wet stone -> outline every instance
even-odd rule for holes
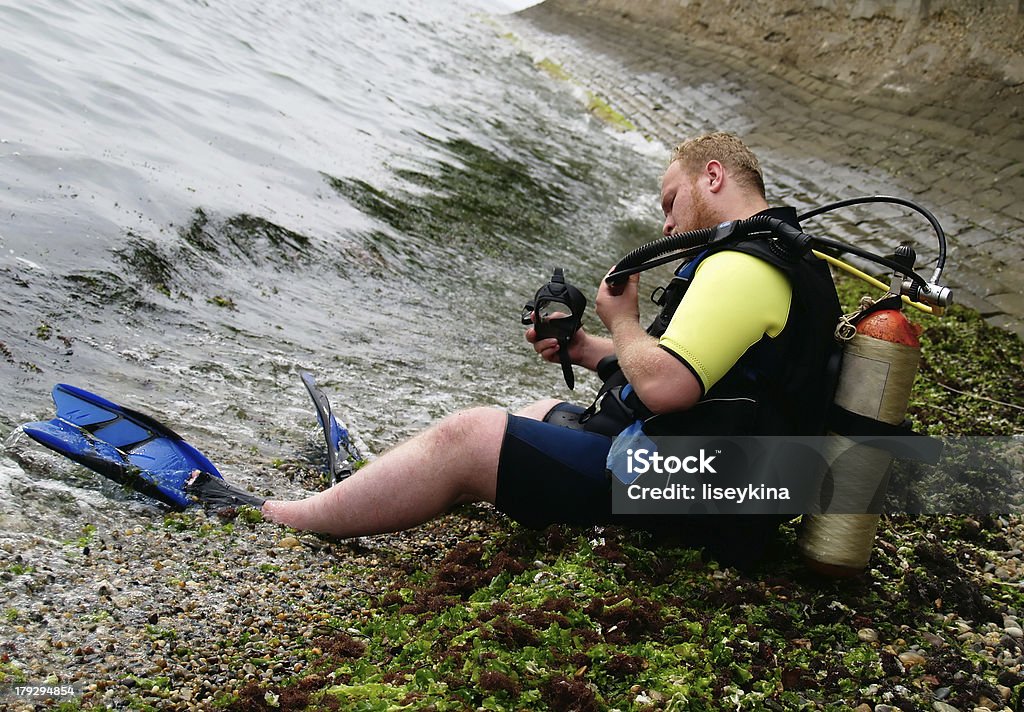
[[[877,631],[871,628],[863,628],[858,631],[858,639],[864,642],[878,642],[879,638],[879,635]]]
[[[924,665],[926,661],[925,656],[919,653],[913,652],[905,652],[898,655],[898,657],[901,663],[907,668],[919,665]]]

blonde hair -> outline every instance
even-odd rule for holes
[[[761,197],[765,199],[765,189],[763,177],[758,159],[742,141],[735,135],[723,132],[715,132],[688,139],[674,148],[670,163],[679,160],[688,174],[697,174],[712,160],[718,160],[736,181],[746,188],[757,191]]]

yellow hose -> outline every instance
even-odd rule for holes
[[[876,278],[839,259],[813,249],[812,252],[815,256],[844,271],[855,276],[877,288],[887,292],[889,291],[889,286]],[[900,296],[904,303],[917,309],[925,313],[937,316],[941,315],[943,310],[934,308],[928,305],[919,302],[915,302],[905,295]]]

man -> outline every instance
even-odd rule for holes
[[[692,263],[689,286],[662,335],[652,336],[639,324],[638,274],[614,289],[603,281],[596,298],[596,312],[611,335],[604,339],[579,330],[568,345],[572,363],[594,370],[605,357],[615,355],[633,394],[634,417],[653,421],[663,418],[681,431],[718,418],[718,404],[727,403],[727,431],[748,433],[801,432],[816,434],[822,423],[803,403],[822,403],[825,347],[813,342],[828,339],[839,309],[827,267],[810,257],[788,272],[769,262],[756,248],[723,250]],[[486,501],[525,525],[539,527],[552,523],[597,524],[621,522],[611,513],[611,486],[605,463],[613,437],[580,427],[579,409],[548,399],[535,403],[512,415],[494,408],[476,408],[451,415],[331,488],[300,501],[266,501],[261,508],[266,519],[299,529],[347,537],[401,530],[423,523],[460,503]],[[665,235],[745,218],[768,210],[758,161],[736,136],[716,133],[689,140],[677,148],[662,180],[661,201]],[[743,540],[776,528],[778,520],[755,519],[753,527],[711,516],[704,522],[670,522],[689,532],[693,543],[711,546],[722,559],[753,550]],[[559,361],[557,340],[538,340],[532,327],[525,337],[546,361]],[[773,214],[795,223],[795,212],[775,208]],[[701,412],[697,425],[685,422],[686,413]],[[736,401],[755,404],[736,413],[730,410]],[[823,297],[828,304],[817,310],[808,304]],[[816,289],[805,289],[803,282],[817,282]]]

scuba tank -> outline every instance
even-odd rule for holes
[[[903,422],[920,360],[920,327],[910,322],[902,312],[902,301],[891,296],[876,303],[865,296],[858,311],[844,317],[837,326],[836,339],[844,344],[842,366],[839,372],[834,404],[840,415],[851,414],[899,427]],[[798,548],[810,569],[828,576],[847,577],[860,573],[868,564],[881,515],[865,514],[808,514],[803,516],[798,537]],[[878,511],[882,503],[872,500],[885,491],[893,455],[881,449],[863,446],[857,449],[857,458],[846,457],[834,460],[831,469],[832,483],[846,501],[862,503],[865,512]],[[902,245],[893,257],[911,270],[915,259],[914,250]],[[842,448],[841,437],[831,429],[829,434],[838,438],[837,447]],[[897,273],[894,277],[892,288],[903,278]]]
[[[920,358],[919,328],[904,317],[898,300],[889,300],[888,309],[867,304],[856,316],[858,322],[851,333],[840,326],[836,337],[846,339],[834,402],[839,408],[898,427],[903,422]],[[810,569],[829,576],[844,577],[856,575],[866,567],[870,557],[880,514],[807,514],[803,516],[798,537],[798,547]],[[862,445],[856,449],[857,457],[828,458],[832,463],[830,475],[838,496],[851,503],[861,503],[865,512],[877,510],[881,503],[874,501],[877,494],[885,492],[892,455],[883,450]],[[830,430],[830,435],[841,438],[836,432]],[[839,440],[836,449],[843,449]]]

